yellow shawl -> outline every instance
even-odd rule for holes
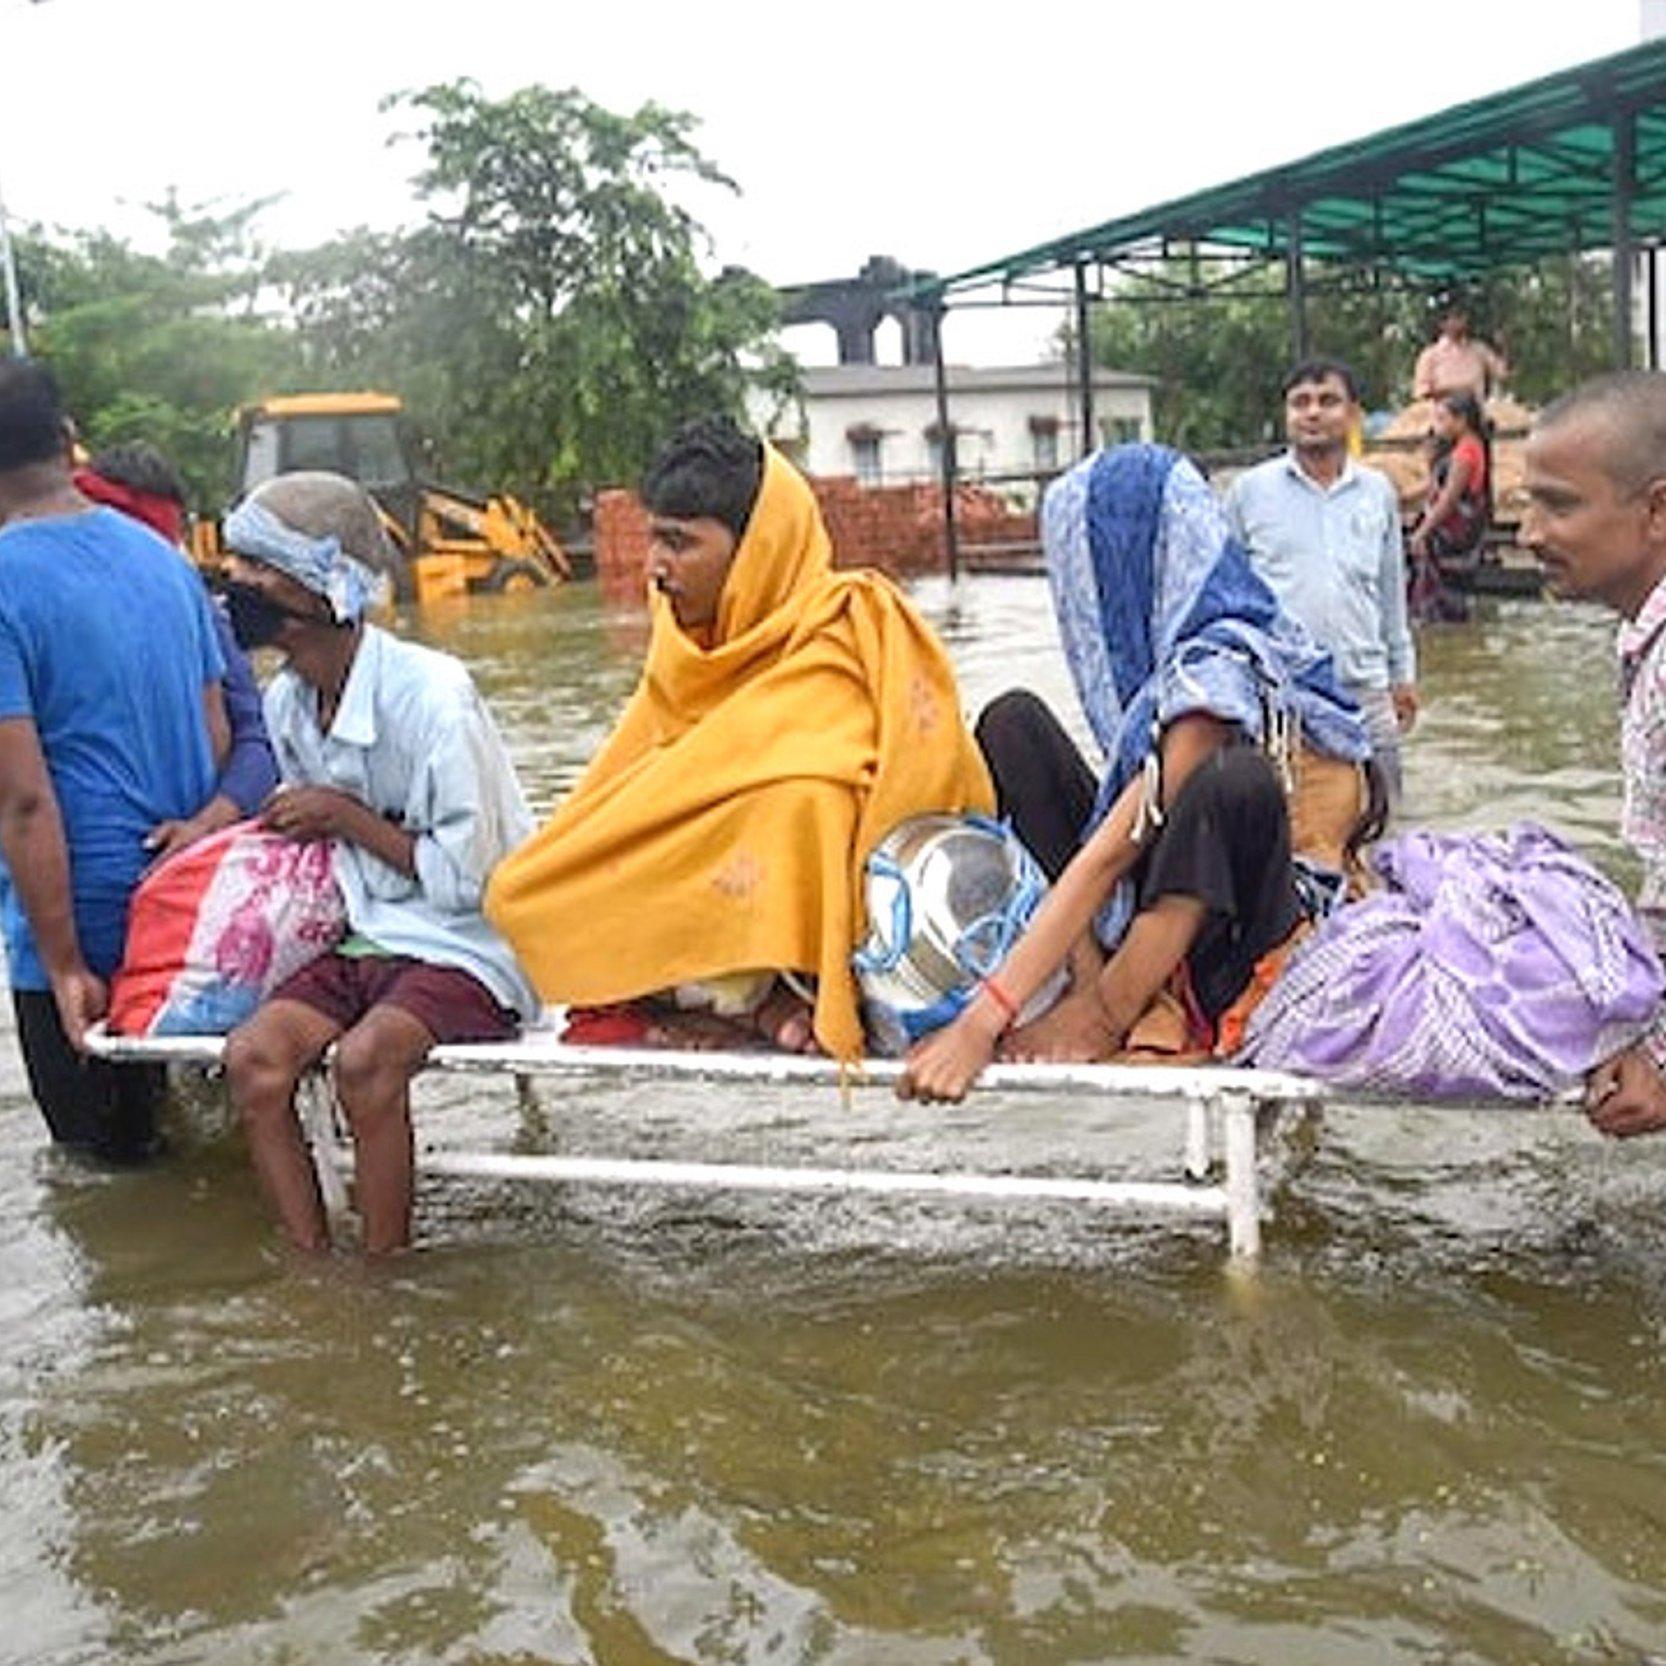
[[[713,647],[701,649],[678,626],[666,598],[657,594],[645,672],[614,733],[550,821],[496,869],[484,905],[546,1000],[597,1005],[737,972],[787,968],[819,979],[813,1026],[821,1046],[843,1060],[861,1054],[861,1024],[849,956],[864,926],[861,879],[865,856],[894,825],[920,812],[992,809],[990,778],[961,717],[953,674],[940,643],[899,592],[879,574],[832,572],[829,541],[810,487],[791,465],[767,446],[760,493],[720,594]]]

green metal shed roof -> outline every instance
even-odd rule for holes
[[[1638,242],[1666,238],[1666,39],[1556,74],[982,264],[914,289],[913,298],[928,301],[993,284],[1009,285],[1082,262],[1126,265],[1195,243],[1202,252],[1285,257],[1298,210],[1304,256],[1392,272],[1427,283],[1456,280],[1557,253],[1613,246],[1619,148],[1634,145],[1629,235]]]

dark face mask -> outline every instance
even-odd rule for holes
[[[287,621],[296,620],[315,624],[323,622],[313,615],[289,608],[272,600],[257,588],[226,579],[217,586],[225,600],[234,638],[246,651],[274,645]]]

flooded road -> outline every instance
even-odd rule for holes
[[[1116,1226],[1086,1210],[651,1196],[432,1181],[418,1191],[419,1254],[391,1272],[292,1270],[276,1253],[217,1092],[191,1094],[166,1164],[137,1177],[90,1176],[49,1156],[9,1035],[0,1044],[0,1660],[36,1663],[736,1663],[1229,1662],[1270,1666],[1639,1661],[1666,1652],[1666,1142],[1610,1147],[1570,1115],[1333,1111],[1307,1164],[1278,1195],[1265,1270],[1253,1286],[1223,1278],[1216,1228]],[[1566,831],[1622,880],[1609,626],[1596,614],[1516,602],[1423,641],[1426,716],[1408,755],[1409,815],[1449,827],[1532,816]],[[541,811],[572,781],[633,683],[642,630],[584,588],[424,615],[412,628],[473,665]],[[762,1091],[578,1084],[545,1094],[545,1127],[523,1119],[507,1086],[424,1084],[418,1138],[436,1145],[556,1146],[576,1126],[591,1150],[763,1161],[834,1160],[825,1107]],[[990,1097],[948,1114],[859,1094],[842,1154],[930,1164],[1066,1165],[1091,1133],[1081,1105]],[[1015,682],[1037,687],[1079,726],[1039,581],[994,579],[917,593],[950,642],[972,707]],[[1154,1175],[1173,1158],[1171,1134],[1135,1106],[1095,1122]]]

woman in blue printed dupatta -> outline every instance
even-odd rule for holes
[[[1327,654],[1283,611],[1230,533],[1216,498],[1193,465],[1168,448],[1134,444],[1094,453],[1053,484],[1043,504],[1043,542],[1064,648],[1088,722],[1108,764],[1099,782],[1051,712],[1029,692],[1005,694],[984,712],[977,731],[996,782],[1000,806],[1054,883],[1029,929],[958,1019],[914,1047],[898,1089],[905,1097],[959,1099],[998,1049],[1012,1058],[1103,1059],[1128,1049],[1197,1054],[1214,1048],[1223,1017],[1235,1035],[1242,1005],[1311,914],[1340,893],[1350,844],[1368,818],[1367,741],[1357,710],[1337,686]],[[1006,1035],[1014,1016],[1067,960],[1070,992],[1043,1018]]]

